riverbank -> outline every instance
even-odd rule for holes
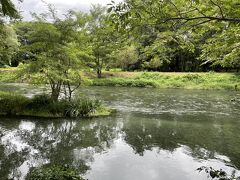
[[[240,90],[240,73],[218,73],[214,72],[200,73],[195,73],[189,72],[185,73],[167,72],[118,72],[104,71],[102,75],[104,78],[96,78],[96,73],[92,71],[88,72],[82,72],[83,79],[86,81],[85,85],[94,86],[109,86],[132,87],[143,87],[166,88],[194,89],[198,89],[209,90],[211,89],[216,90]],[[19,78],[17,74],[17,68],[10,68],[6,69],[0,69],[0,82],[25,82],[34,84],[48,83],[41,75],[30,76],[26,76]]]
[[[223,89],[228,90],[240,90],[240,74],[230,73],[217,73],[213,72],[203,73],[174,73],[152,72],[131,72],[133,73],[125,72],[108,72],[102,75],[105,77],[100,79],[96,78],[92,78],[92,85],[97,86],[112,86],[135,87],[143,87],[166,88],[170,88],[193,89],[202,89],[206,90],[210,89],[219,90]]]

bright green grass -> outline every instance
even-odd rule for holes
[[[132,77],[111,77],[99,79],[92,79],[92,85],[101,86],[112,86],[135,87],[145,87],[166,88],[172,88],[195,89],[215,89],[240,90],[240,74],[228,73],[216,73],[212,72],[206,73],[170,73],[148,72],[144,72],[140,73],[136,73],[136,75]]]

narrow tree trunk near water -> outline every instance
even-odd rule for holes
[[[61,89],[62,83],[63,82],[57,82],[57,83],[53,81],[51,81],[51,91],[52,89],[51,94],[51,98],[55,101],[57,101],[59,97]]]
[[[100,78],[102,77],[102,71],[101,73],[102,65],[100,62],[100,58],[99,55],[97,55],[96,60],[96,65],[97,73],[97,77]]]
[[[102,77],[102,73],[100,68],[98,68],[97,71],[97,77],[100,78]]]
[[[61,92],[57,89],[53,89],[55,90],[52,90],[51,98],[55,101],[57,101],[60,93]]]

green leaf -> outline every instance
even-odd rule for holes
[[[107,9],[107,12],[110,13],[112,11],[113,7],[111,7]]]

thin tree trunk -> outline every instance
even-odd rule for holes
[[[100,78],[102,77],[102,73],[100,68],[98,68],[97,71],[97,77]]]
[[[99,56],[97,56],[97,65],[96,63],[97,67],[97,77],[100,78],[102,77],[102,70],[101,72],[102,65],[101,65]]]
[[[51,94],[51,98],[55,101],[57,101],[59,97],[61,89],[62,83],[60,82],[55,83],[52,81],[51,87],[52,91]]]
[[[68,92],[69,90],[69,95],[68,100],[71,101],[73,90],[72,91],[71,86],[69,82],[67,82]]]

